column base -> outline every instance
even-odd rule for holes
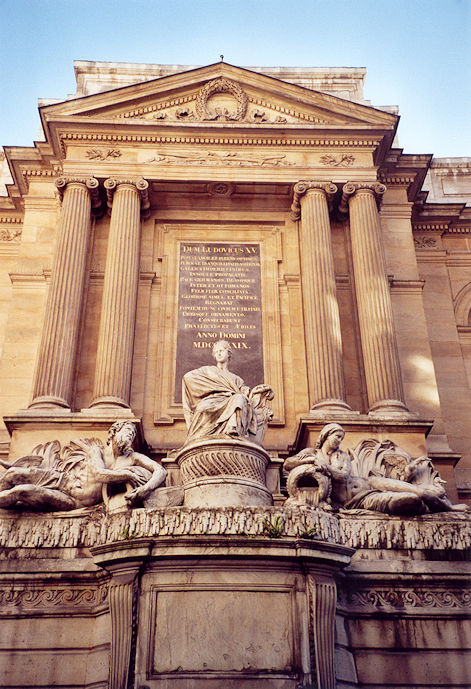
[[[57,396],[47,395],[34,398],[28,407],[28,409],[35,408],[56,409],[55,410],[59,411],[63,410],[64,411],[70,412],[70,406],[68,402],[63,398]]]
[[[415,415],[411,413],[404,403],[399,400],[393,400],[389,399],[387,400],[381,400],[373,404],[369,409],[368,414],[374,416],[396,416],[398,415],[410,417],[414,417]]]
[[[104,409],[108,411],[114,410],[118,413],[124,409],[127,413],[131,411],[129,404],[124,399],[112,396],[102,396],[94,399],[88,407],[95,409],[93,410]]]
[[[317,402],[310,409],[309,414],[350,414],[354,413],[351,408],[344,400],[340,399],[328,399]]]

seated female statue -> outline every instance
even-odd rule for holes
[[[216,436],[229,436],[235,438],[246,438],[261,444],[269,419],[273,416],[266,404],[266,400],[273,399],[273,391],[269,385],[257,385],[252,390],[244,384],[244,380],[229,370],[228,365],[232,352],[228,341],[220,340],[214,344],[212,354],[217,364],[200,367],[190,371],[183,376],[182,389],[182,401],[188,432],[186,442],[200,438]]]

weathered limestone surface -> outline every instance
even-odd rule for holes
[[[0,685],[10,687],[197,689],[364,689],[463,689],[470,684],[469,515],[452,512],[401,517],[358,509],[360,503],[336,500],[350,509],[332,510],[332,496],[340,497],[333,473],[344,461],[345,484],[360,478],[371,488],[370,507],[385,480],[397,481],[407,508],[444,507],[444,488],[425,456],[431,456],[453,503],[471,498],[471,288],[469,159],[436,161],[395,148],[396,109],[369,107],[362,94],[364,69],[238,68],[223,62],[205,67],[77,63],[77,97],[41,105],[44,141],[33,147],[9,147],[0,158],[5,195],[0,196],[0,416],[1,501],[8,510],[0,510]],[[203,367],[215,341],[226,340],[250,361],[232,400],[225,398],[207,434],[235,435],[222,448],[210,443],[192,457],[179,390],[183,373]],[[71,449],[74,439],[99,438],[92,446],[99,449],[116,417],[138,424],[143,460],[130,450],[99,454],[103,462],[80,465]],[[389,470],[403,477],[353,472],[362,462],[340,448],[312,447],[323,424],[341,420],[347,447],[372,456],[389,442]],[[293,500],[285,506],[283,460],[305,451],[305,476],[287,476]],[[202,357],[176,374],[179,333],[187,331],[187,351]],[[197,272],[183,263],[181,247],[187,244],[200,254]],[[324,481],[322,498],[300,505],[312,487],[304,479]],[[241,268],[223,253],[243,254],[252,247],[257,259]],[[107,198],[112,215],[91,221],[91,213]],[[93,500],[79,501],[70,491],[92,485]],[[68,178],[60,208],[54,180]],[[427,490],[410,468],[430,471]],[[204,393],[197,401],[199,419],[207,420]],[[209,247],[221,254],[217,262],[208,261]],[[68,511],[27,512],[31,506]],[[21,461],[38,444],[47,449]],[[68,450],[56,457],[53,440]],[[264,403],[274,392],[273,415]],[[45,502],[32,504],[40,486]],[[110,476],[130,483],[118,488]]]
[[[469,684],[470,566],[462,557],[471,544],[471,521],[463,515],[431,515],[407,520],[370,514],[336,516],[307,507],[294,510],[269,507],[208,509],[171,508],[105,515],[101,509],[88,514],[0,516],[1,537],[7,559],[0,562],[1,653],[9,660],[1,665],[3,685],[48,687],[55,677],[65,684],[120,687],[134,676],[139,685],[174,687],[191,678],[195,687],[216,687],[222,676],[230,687],[286,689],[317,684],[331,688],[360,687],[367,682],[383,688],[424,685],[426,675],[412,668],[424,654],[434,673],[433,688]],[[267,537],[269,526],[279,528],[276,537]],[[31,653],[32,665],[23,663],[24,652]],[[347,565],[344,575],[338,572],[335,587],[333,575]],[[38,636],[47,641],[47,647],[37,643]],[[382,662],[370,663],[372,654]],[[334,661],[334,615],[336,620]]]

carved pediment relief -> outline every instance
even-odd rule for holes
[[[391,131],[396,125],[397,117],[379,110],[243,69],[222,63],[213,65],[117,89],[41,107],[43,121],[53,120],[57,122],[64,117],[107,120],[123,123],[131,121],[135,124],[154,123],[170,124],[177,123],[235,123],[270,125],[296,124],[336,126],[358,126],[371,125]]]
[[[295,107],[284,106],[270,102],[260,94],[248,94],[238,82],[221,77],[209,81],[195,93],[185,96],[143,106],[139,108],[118,113],[112,116],[118,119],[143,119],[156,121],[179,122],[242,122],[256,124],[268,123],[277,124],[308,122],[326,123],[328,120],[312,113],[305,113]]]

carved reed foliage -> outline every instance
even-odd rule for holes
[[[196,508],[137,509],[119,514],[105,514],[102,508],[75,515],[8,515],[0,517],[0,545],[6,547],[88,547],[122,539],[124,533],[132,534],[132,538],[161,536],[210,534],[215,535],[263,535],[266,521],[273,521],[278,517],[284,520],[284,535],[293,537],[315,528],[317,539],[358,548],[465,550],[471,548],[471,520],[466,514],[448,514],[430,515],[409,519],[381,516],[363,511],[359,514],[337,515],[305,506],[296,509],[277,507]]]
[[[13,608],[18,611],[25,610],[45,610],[49,608],[70,608],[74,609],[81,608],[92,610],[104,604],[108,596],[108,583],[99,586],[75,588],[71,587],[60,587],[34,588],[11,586],[0,589],[0,612]]]
[[[192,456],[186,457],[181,461],[180,468],[182,476],[183,484],[185,484],[192,480],[209,476],[231,476],[248,478],[263,483],[265,482],[265,474],[267,461],[264,457],[238,451],[217,450],[211,451],[204,451],[198,450],[198,453]]]
[[[446,590],[439,590],[400,588],[388,589],[371,589],[348,594],[347,601],[355,606],[361,607],[388,608],[425,607],[454,609],[471,607],[471,590],[467,589],[450,591]]]

